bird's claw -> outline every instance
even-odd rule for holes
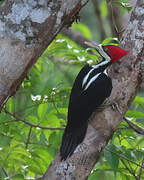
[[[116,109],[121,115],[122,113],[117,103],[115,102],[114,101],[111,105],[112,109],[115,110]]]
[[[112,101],[111,101],[108,99],[106,99],[102,105],[97,109],[97,111],[101,111],[107,107],[111,106],[113,110],[117,110],[121,115],[122,113],[119,107],[117,101],[120,99]]]

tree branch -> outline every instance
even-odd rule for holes
[[[32,125],[29,130],[29,131],[26,143],[25,146],[27,150],[29,144],[32,131]]]
[[[82,7],[89,1],[87,0],[79,0],[71,1],[73,0],[45,1],[37,1],[33,0],[29,1],[25,1],[21,0],[17,1],[13,0],[7,0],[4,4],[0,9],[0,73],[0,110],[8,99],[8,98],[14,94],[19,86],[26,76],[32,65],[36,62],[38,58],[61,30],[65,26],[69,27],[77,17],[77,15]]]
[[[98,112],[90,118],[89,124],[86,136],[83,143],[78,147],[73,155],[65,161],[60,162],[59,152],[43,177],[43,180],[47,180],[51,179],[55,180],[60,179],[65,179],[70,180],[74,179],[81,180],[85,180],[91,172],[95,164],[98,160],[103,149],[105,147],[120,123],[139,89],[142,81],[142,72],[141,67],[144,62],[144,41],[143,37],[144,19],[144,0],[137,0],[136,5],[132,12],[129,24],[128,24],[127,28],[122,37],[121,43],[120,43],[123,48],[130,51],[129,55],[122,60],[110,67],[108,74],[112,77],[113,86],[113,90],[109,101],[113,101],[118,98],[117,103],[122,114],[110,107],[105,108],[102,112]]]
[[[14,118],[17,120],[15,121],[23,122],[25,124],[29,125],[31,127],[43,129],[48,130],[63,130],[66,128],[54,127],[48,127],[42,126],[38,124],[34,124],[28,121],[29,120],[24,120],[20,118],[14,114],[5,109],[4,108],[4,112],[8,114]]]
[[[107,0],[108,16],[108,18],[111,30],[112,36],[117,37],[120,39],[119,37],[122,37],[119,35],[121,35],[124,30],[123,31],[122,20],[122,16],[120,16],[120,6],[112,3],[112,1]]]
[[[135,131],[136,132],[140,134],[144,135],[144,128],[143,128],[139,126],[134,122],[133,122],[127,118],[126,117],[122,118],[128,123],[129,127]]]

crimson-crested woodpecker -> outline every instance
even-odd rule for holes
[[[71,92],[68,109],[68,120],[67,125],[64,132],[62,140],[62,144],[60,148],[60,152],[61,160],[65,160],[72,155],[77,146],[83,141],[86,134],[87,129],[88,125],[88,120],[92,114],[94,112],[102,105],[106,98],[110,96],[112,89],[112,81],[110,77],[108,76],[106,71],[108,66],[117,61],[128,53],[128,51],[126,51],[116,46],[110,45],[106,45],[108,46],[101,46],[99,52],[103,59],[101,62],[97,64],[92,66],[88,65],[88,64],[83,67],[76,78]]]

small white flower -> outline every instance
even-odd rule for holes
[[[78,56],[78,60],[82,62],[83,60],[84,62],[85,58],[84,56],[79,57],[81,56]]]
[[[70,49],[73,47],[68,44],[67,47]]]
[[[79,53],[79,50],[75,49],[74,48],[73,52],[78,53]]]
[[[93,60],[88,60],[87,62],[88,64],[92,64],[93,62]]]
[[[61,39],[57,39],[56,42],[64,42],[66,40]]]
[[[41,95],[35,95],[37,96],[31,95],[32,102],[33,101],[39,100],[37,101],[41,100]]]
[[[56,94],[53,90],[51,93],[52,96]]]
[[[43,99],[43,102],[46,102],[48,98],[48,96],[46,94]]]
[[[25,169],[29,166],[27,165],[24,166],[23,164],[22,168]]]

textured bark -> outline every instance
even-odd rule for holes
[[[110,1],[107,3],[108,11],[108,18],[111,31],[111,33],[113,37],[117,37],[119,38],[121,37],[121,33],[122,33],[124,28],[123,25],[123,16],[120,16],[121,12],[120,11],[120,5],[113,4],[112,1]]]
[[[109,74],[112,78],[113,82],[113,90],[110,98],[108,99],[111,101],[115,100],[121,112],[121,114],[118,110],[114,109],[110,106],[106,108],[101,112],[94,114],[93,115],[90,120],[89,125],[85,139],[83,143],[77,148],[75,152],[70,158],[65,161],[60,162],[59,152],[45,174],[42,180],[85,180],[88,176],[93,168],[95,164],[98,160],[101,152],[111,138],[113,134],[116,130],[131,103],[136,95],[142,81],[144,66],[144,0],[137,0],[136,6],[133,10],[131,15],[130,20],[124,33],[120,45],[125,49],[130,51],[129,55],[121,60],[119,63],[113,65],[109,70]]]
[[[46,0],[7,0],[3,6],[0,10],[0,110],[4,104],[10,96],[14,93],[25,77],[27,73],[32,66],[58,33],[64,26],[69,26],[75,19],[76,14],[79,12],[82,7],[86,4],[88,0],[60,0],[56,1]]]

